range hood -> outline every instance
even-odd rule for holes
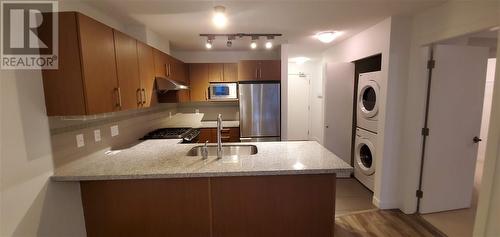
[[[156,89],[159,93],[164,93],[168,91],[177,90],[186,90],[190,88],[188,86],[174,80],[164,77],[155,77],[155,81]]]

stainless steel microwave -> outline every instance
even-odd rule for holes
[[[237,100],[238,98],[238,84],[236,83],[210,83],[209,90],[209,99],[214,101],[221,100]]]

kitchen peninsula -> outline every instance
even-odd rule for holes
[[[106,151],[65,165],[56,170],[51,180],[80,182],[82,199],[87,232],[87,236],[304,236],[329,236],[333,233],[335,206],[335,181],[337,177],[349,177],[352,168],[335,155],[314,141],[247,143],[236,143],[240,145],[252,145],[256,147],[257,154],[227,155],[220,159],[210,156],[204,160],[199,156],[189,156],[189,151],[197,144],[178,144],[180,140],[170,139],[168,140],[147,140],[122,150]]]

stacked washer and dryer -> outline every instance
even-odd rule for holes
[[[357,97],[357,114],[356,131],[354,155],[354,176],[363,184],[368,188],[373,191],[374,186],[375,168],[377,164],[376,153],[377,147],[378,117],[380,94],[380,71],[372,72],[359,74]]]

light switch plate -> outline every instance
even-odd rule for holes
[[[95,131],[94,129],[94,136],[95,142],[97,142],[101,141],[101,136],[100,129],[96,129]]]
[[[84,139],[84,135],[82,134],[77,134],[76,137],[77,148],[79,148],[85,146]]]
[[[112,137],[120,135],[119,134],[119,129],[118,125],[114,125],[110,127],[111,133],[111,135]]]

